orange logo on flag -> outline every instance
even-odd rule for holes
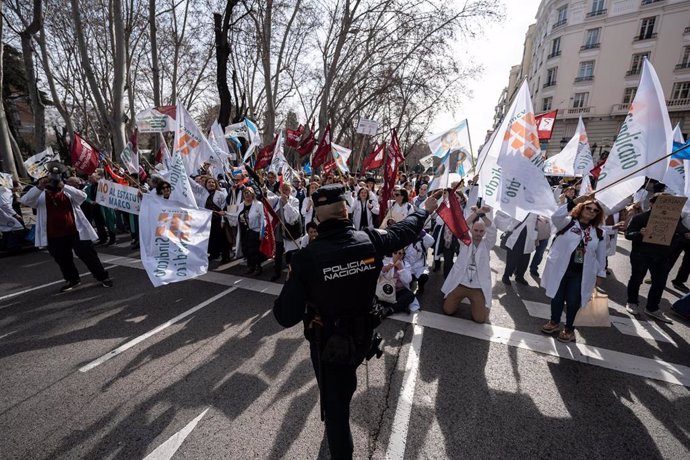
[[[524,115],[513,122],[505,135],[504,141],[510,141],[510,147],[515,150],[520,150],[525,157],[531,160],[540,150],[540,145],[536,127],[536,122],[533,113],[529,112]]]
[[[198,141],[191,136],[185,133],[180,136],[177,144],[175,148],[180,151],[181,155],[188,156],[191,150],[195,148],[199,145],[199,141]]]
[[[674,158],[671,158],[668,166],[670,168],[675,168],[681,166],[683,166],[683,164],[682,160]]]
[[[166,212],[161,212],[158,217],[158,223],[154,234],[158,237],[165,237],[179,240],[180,241],[189,241],[191,227],[190,223],[193,217],[186,212],[174,212],[170,213]]]

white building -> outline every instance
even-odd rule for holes
[[[496,110],[497,114],[505,111],[523,80],[527,78],[536,114],[557,109],[558,113],[551,140],[542,146],[549,156],[558,152],[563,142],[572,137],[579,115],[583,116],[591,145],[597,144],[595,160],[601,151],[609,149],[627,112],[638,85],[644,56],[648,58],[655,68],[664,91],[672,124],[680,123],[686,138],[690,128],[690,0],[542,0],[536,16],[536,22],[527,32],[521,65],[511,68],[509,87],[503,93]],[[521,69],[519,79],[514,76],[516,67]]]

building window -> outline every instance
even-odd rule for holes
[[[635,75],[640,74],[642,69],[644,58],[649,59],[650,53],[648,52],[633,54],[631,62],[630,70],[626,74],[626,76]]]
[[[585,38],[585,43],[582,49],[587,49],[598,48],[600,43],[599,39],[600,33],[600,27],[595,29],[590,29],[586,31]]]
[[[637,40],[645,40],[653,38],[657,35],[654,31],[656,17],[648,17],[650,18],[645,18],[641,20],[640,27],[640,31],[638,37],[637,35]]]
[[[682,59],[681,57],[681,61],[677,66],[676,64],[676,69],[679,69],[690,68],[690,46],[685,46],[683,52]]]
[[[552,29],[559,27],[566,24],[567,22],[567,5],[565,5],[557,9],[557,20],[555,24],[553,25]]]
[[[573,108],[583,108],[587,106],[588,96],[589,92],[585,92],[581,93],[575,93],[573,99]]]
[[[594,0],[592,3],[592,7],[591,12],[597,12],[603,10],[605,6],[605,1],[603,0]]]
[[[547,111],[551,110],[552,105],[553,97],[545,97],[544,99],[543,97],[542,110],[543,111]]]
[[[627,87],[629,88],[625,88],[623,100],[623,104],[631,104],[636,94],[637,88],[638,87]]]
[[[575,81],[583,81],[592,80],[593,78],[594,61],[582,61],[579,66],[578,75]]]
[[[561,41],[560,37],[558,37],[552,40],[552,41],[550,54],[548,55],[547,59],[553,57],[558,56],[561,54],[560,45]]]
[[[673,100],[686,99],[690,98],[690,80],[685,82],[679,82],[675,83],[673,87],[671,99]]]
[[[547,72],[546,81],[544,85],[544,88],[556,85],[557,71],[558,67],[552,67],[554,68],[547,69]]]

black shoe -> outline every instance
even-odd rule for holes
[[[415,294],[416,296],[420,296],[424,294],[424,288],[423,286],[418,288]]]
[[[116,238],[115,234],[111,234],[107,243],[106,246],[110,246],[115,244],[116,242]]]
[[[254,273],[256,271],[257,267],[253,266],[249,266],[247,270],[245,272],[246,275],[250,275]]]
[[[80,284],[80,280],[75,280],[77,281],[70,281],[68,282],[59,289],[59,292],[62,293],[71,291],[74,287]]]
[[[209,261],[216,260],[220,258],[220,254],[211,254],[213,255],[209,255],[208,258]]]
[[[223,258],[222,258],[220,262],[221,264],[225,264],[229,263],[232,259],[228,258],[230,257],[225,257]]]
[[[281,278],[281,274],[274,274],[270,279],[271,282],[274,282],[280,279]]]
[[[257,266],[255,272],[253,274],[254,276],[258,276],[262,274],[263,272],[261,265]]]
[[[690,292],[690,290],[684,283],[673,280],[672,283],[673,286],[678,290],[684,293],[686,293]]]
[[[516,277],[515,280],[518,283],[524,285],[529,285],[529,282],[523,277]]]
[[[531,276],[533,276],[535,278],[539,278],[540,276],[538,272],[536,271],[530,271]]]
[[[112,279],[108,278],[105,279],[101,281],[101,283],[102,286],[108,288],[113,287],[113,283]]]
[[[503,276],[501,280],[503,284],[507,285],[511,285],[511,281],[510,281],[509,277],[505,276]]]

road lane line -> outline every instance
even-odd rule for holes
[[[2,335],[0,335],[0,339],[2,339],[7,337],[17,332],[18,331],[13,331]]]
[[[237,287],[231,287],[212,297],[155,328],[144,334],[129,341],[117,348],[80,368],[79,371],[84,373],[94,368],[120,354],[159,332],[189,316],[199,310],[237,289]]]
[[[204,416],[208,412],[209,408],[207,408],[202,413],[189,423],[181,430],[176,433],[143,459],[146,460],[170,460],[180,447],[186,438],[194,429],[199,422]]]
[[[30,288],[10,294],[0,297],[0,301],[8,299],[30,292],[61,283],[66,283],[63,279]],[[119,266],[119,264],[113,264],[115,265],[105,266],[104,269],[109,269],[114,268]],[[78,274],[81,277],[91,273],[87,271],[87,272]],[[102,262],[105,263],[110,262],[116,259],[111,259]],[[8,306],[0,307],[0,309],[7,308]]]
[[[440,314],[422,311],[415,320],[422,326],[501,344],[524,349],[539,353],[571,360],[660,381],[690,387],[690,367],[667,362],[657,359],[652,359],[593,346],[577,343],[562,343],[557,341],[552,337],[524,332],[489,324],[477,324],[472,321]],[[390,318],[406,322],[411,322],[409,315],[395,314]]]
[[[386,454],[386,459],[400,459],[404,458],[407,437],[419,365],[419,359],[421,348],[424,328],[420,325],[416,323],[416,312],[412,320],[413,328],[413,335],[404,373],[402,386],[400,393],[392,427],[392,431]]]

